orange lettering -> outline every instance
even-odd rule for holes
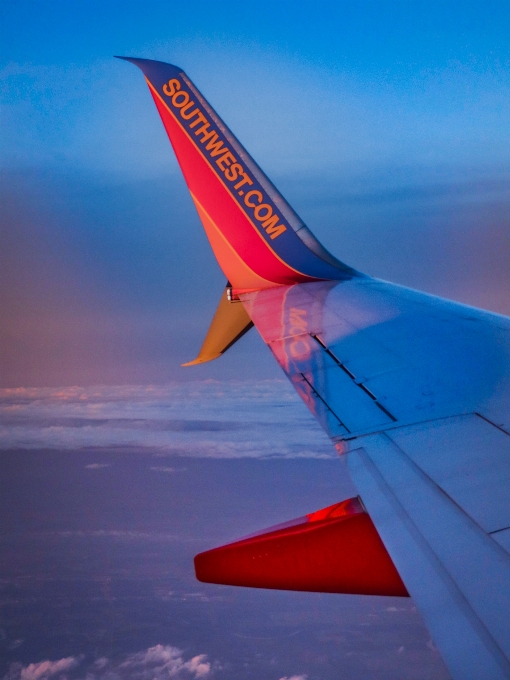
[[[174,95],[176,91],[181,89],[181,84],[179,80],[175,79],[172,79],[163,85],[163,90],[164,94],[170,97]]]
[[[277,215],[273,215],[269,218],[265,219],[265,220],[266,221],[262,222],[262,226],[266,229],[270,227],[275,227],[279,220],[279,216]]]
[[[199,113],[200,113],[198,108],[195,108],[191,113],[187,114],[186,112],[194,105],[194,101],[191,101],[182,108],[181,107],[180,113],[181,117],[187,120],[191,119],[192,118]]]
[[[286,227],[281,224],[276,227],[272,226],[266,229],[266,233],[269,234],[271,239],[273,240],[284,232],[286,231]]]
[[[258,205],[256,204],[251,202],[250,199],[253,196],[257,196],[259,200],[258,201],[259,205],[262,202],[263,198],[263,196],[260,191],[256,190],[252,190],[247,193],[244,199],[244,203],[249,207],[254,208]],[[233,188],[237,188],[237,184],[236,186]]]
[[[195,135],[199,136],[197,135],[203,134],[203,136],[200,141],[203,143],[213,137],[217,138],[217,133],[213,130],[206,132],[206,130],[210,127],[210,123],[206,121],[206,123],[195,131]]]
[[[237,190],[245,184],[253,185],[253,182],[245,172],[241,172],[239,173],[243,179],[238,182],[233,188]]]
[[[271,217],[272,213],[272,207],[268,204],[261,204],[256,207],[254,211],[254,215],[257,220],[261,221],[266,220]],[[265,211],[264,215],[261,214],[261,211]]]
[[[173,105],[179,108],[183,107],[183,106],[189,102],[189,95],[188,93],[184,91],[179,91],[181,92],[177,92],[173,95],[172,100]],[[179,99],[182,97],[182,100]]]
[[[237,160],[232,154],[230,151],[226,151],[221,157],[216,160],[216,163],[220,169],[224,172],[228,169],[223,166],[223,163],[226,163],[227,167]]]
[[[230,168],[225,171],[225,177],[230,181],[234,181],[236,180],[238,176],[238,172],[243,172],[243,168],[240,164],[236,163],[234,163]]]
[[[229,150],[223,146],[223,141],[218,139],[217,133],[211,138],[211,139],[206,146],[206,150],[210,151],[211,157],[215,157]]]
[[[199,112],[196,120],[188,126],[191,128],[193,128],[201,122],[203,123],[207,123],[207,119],[205,118],[201,112]]]

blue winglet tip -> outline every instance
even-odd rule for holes
[[[114,57],[123,60],[130,62],[137,66],[147,75],[153,75],[158,72],[160,73],[169,72],[177,74],[183,72],[183,69],[175,65],[155,60],[114,55]]]
[[[136,65],[138,65],[137,62],[143,61],[147,61],[139,58],[137,58],[130,57],[115,55],[113,55],[114,57],[115,58],[127,61],[132,63]]]

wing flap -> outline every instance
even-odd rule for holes
[[[498,532],[510,527],[510,436],[476,414],[463,415],[396,429],[387,433],[391,439],[436,484],[474,521],[487,533]]]
[[[492,680],[510,677],[510,626],[508,614],[510,607],[508,584],[510,580],[510,556],[470,517],[385,433],[362,438],[359,448],[347,453],[349,469],[379,532],[411,595],[416,602],[453,676],[465,680]]]
[[[218,306],[198,355],[194,360],[183,364],[185,367],[199,364],[214,360],[222,355],[252,327],[253,323],[241,303],[230,301],[227,295],[229,284],[223,292]]]

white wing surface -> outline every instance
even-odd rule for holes
[[[242,295],[247,311],[286,374],[348,462],[348,466],[363,501],[410,594],[414,598],[455,680],[510,678],[510,319],[370,279],[355,279],[350,281],[303,284]]]

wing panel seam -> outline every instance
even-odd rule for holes
[[[388,417],[394,422],[397,422],[397,418],[391,414],[389,410],[384,407],[379,400],[368,387],[361,382],[357,381],[355,376],[345,365],[327,346],[318,335],[310,332],[309,334],[338,366],[342,370],[346,373],[356,386],[365,392],[373,401],[378,408]]]

